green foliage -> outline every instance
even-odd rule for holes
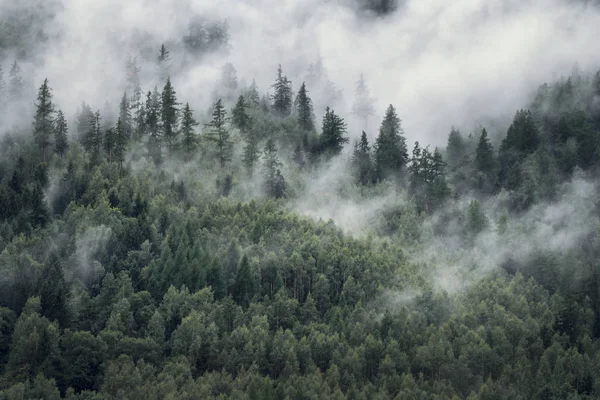
[[[226,123],[226,112],[221,100],[220,99],[214,104],[213,108],[212,119],[209,125],[208,139],[216,145],[216,154],[220,167],[223,168],[232,160],[232,143],[230,138],[230,134],[225,125]]]
[[[401,126],[401,121],[398,117],[394,108],[391,104],[387,110],[381,125],[379,133],[375,145],[375,162],[377,179],[380,180],[390,177],[399,177],[403,172],[408,161],[408,154],[405,140]]]

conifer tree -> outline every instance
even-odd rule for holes
[[[314,131],[314,115],[313,110],[312,101],[308,94],[305,83],[303,82],[299,90],[295,101],[296,105],[296,113],[297,119],[301,129],[305,131]]]
[[[66,119],[63,111],[59,109],[57,113],[57,117],[55,123],[54,135],[55,145],[54,150],[61,158],[65,155],[67,151],[69,146],[68,139],[68,127]]]
[[[258,146],[258,142],[255,134],[251,132],[246,138],[246,142],[245,146],[243,150],[243,157],[242,161],[248,172],[249,176],[252,176],[254,172],[254,168],[260,157],[260,152]]]
[[[54,111],[54,105],[52,102],[52,97],[51,90],[48,84],[48,79],[45,79],[38,92],[35,117],[34,122],[34,139],[40,151],[40,154],[43,162],[46,162],[47,150],[51,143],[51,138],[54,131],[54,123],[55,121],[53,117]]]
[[[292,92],[291,83],[286,76],[283,75],[281,65],[279,65],[275,82],[272,86],[274,93],[271,97],[273,109],[278,116],[282,117],[286,117],[290,115],[292,107]]]
[[[84,148],[90,155],[90,160],[92,165],[98,164],[100,161],[103,143],[103,139],[101,130],[102,128],[100,122],[101,118],[99,109],[96,113],[92,114],[90,119],[88,131],[85,136],[83,140],[83,144]]]
[[[190,107],[189,103],[186,103],[183,110],[181,124],[182,146],[185,153],[186,160],[189,161],[196,150],[198,145],[198,137],[195,131],[195,127],[198,126],[198,122],[194,119],[193,112]]]
[[[227,98],[230,98],[234,94],[238,87],[238,83],[237,72],[234,66],[230,63],[226,63],[222,68],[221,73],[220,86],[225,90]]]
[[[475,168],[482,176],[480,180],[479,178],[477,184],[480,189],[482,189],[486,186],[494,186],[493,178],[495,175],[496,164],[492,145],[489,140],[485,127],[482,131],[476,150],[475,159]]]
[[[240,130],[243,135],[247,134],[251,124],[251,119],[249,115],[246,110],[248,106],[243,95],[240,95],[236,104],[232,111],[232,121],[234,125]]]
[[[248,98],[250,106],[254,108],[258,108],[260,104],[260,97],[255,79],[253,79],[252,83],[248,91]]]
[[[94,114],[90,106],[86,103],[82,101],[81,109],[77,117],[76,122],[77,136],[80,141],[83,142],[85,137],[88,133],[90,128],[90,124],[92,120]]]
[[[371,148],[370,148],[366,133],[362,130],[360,141],[356,142],[352,158],[352,165],[356,178],[356,180],[359,184],[366,185],[372,182],[373,178],[373,164],[371,158]]]
[[[160,164],[162,160],[162,138],[160,126],[160,96],[156,87],[155,87],[153,91],[147,93],[145,108],[145,126],[149,136],[148,145],[149,154],[153,159],[156,165]]]
[[[334,111],[327,107],[326,112],[323,118],[322,133],[320,143],[322,152],[328,156],[338,155],[341,151],[344,143],[348,143],[349,139],[343,135],[346,133],[346,125],[344,121],[340,116],[336,115]]]
[[[141,68],[137,64],[137,58],[133,57],[130,57],[127,62],[126,66],[127,84],[127,92],[132,94],[129,100],[132,118],[135,120],[135,132],[139,139],[144,133],[143,127],[145,120],[143,116],[144,112],[143,93],[141,86],[140,77]]]
[[[364,129],[368,128],[368,118],[374,114],[375,110],[373,105],[374,99],[370,97],[370,93],[369,89],[366,84],[363,73],[361,74],[359,80],[356,85],[355,95],[355,99],[352,108],[352,113],[358,117],[364,124]]]
[[[116,127],[111,127],[105,130],[103,144],[105,156],[106,156],[107,162],[111,163],[113,160],[116,146],[117,138]]]
[[[226,112],[221,100],[220,99],[214,104],[211,123],[207,124],[210,128],[208,135],[208,139],[214,143],[215,143],[220,167],[223,168],[231,161],[232,153],[232,147],[233,145],[230,139],[230,135],[225,126],[226,122]]]
[[[452,127],[451,131],[448,137],[446,152],[448,164],[452,167],[457,166],[461,159],[463,158],[467,151],[467,148],[465,140],[461,134],[460,131]]]
[[[393,106],[389,105],[381,125],[379,134],[376,140],[375,149],[375,160],[376,176],[379,181],[390,176],[394,176],[398,177],[404,169],[408,160],[408,154],[405,140],[401,126],[401,120],[399,119]]]
[[[306,157],[302,145],[298,144],[294,150],[293,159],[299,169],[303,169],[305,167],[306,163]]]
[[[16,60],[15,60],[11,67],[9,74],[9,79],[8,94],[11,101],[17,101],[22,100],[24,93],[24,89],[25,87],[23,78],[21,74],[21,70],[19,65]]]
[[[121,100],[119,108],[119,115],[118,119],[120,119],[123,129],[127,138],[132,138],[133,130],[133,126],[131,112],[131,107],[129,99],[125,91]]]
[[[168,149],[169,155],[172,155],[173,146],[176,142],[177,137],[179,132],[177,128],[179,113],[178,105],[175,91],[171,83],[170,78],[168,78],[162,93],[161,101],[161,120],[163,137]]]
[[[61,327],[67,326],[69,313],[68,306],[68,301],[70,296],[70,292],[64,277],[63,270],[61,263],[60,258],[56,252],[52,252],[44,266],[42,273],[42,284],[40,290],[40,305],[42,310],[42,314],[51,321],[57,321]]]
[[[169,69],[170,53],[164,44],[162,44],[157,59],[159,74],[160,81],[163,82],[169,77]]]
[[[127,132],[127,127],[119,117],[115,129],[114,160],[114,162],[118,163],[121,168],[125,160],[127,149],[129,142],[129,136]]]
[[[265,179],[266,191],[268,196],[276,198],[281,198],[285,196],[285,180],[281,174],[280,169],[282,167],[282,163],[278,159],[276,146],[273,140],[269,139],[266,144],[264,149],[263,174]]]

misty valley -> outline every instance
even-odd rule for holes
[[[329,399],[432,400],[599,399],[600,393],[600,56],[596,50],[600,12],[597,2],[565,0],[461,0],[452,5],[442,0],[234,1],[105,0],[0,0],[0,399],[199,399],[296,400]]]

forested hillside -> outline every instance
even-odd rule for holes
[[[579,71],[539,85],[527,102],[513,101],[510,120],[484,122],[475,114],[470,130],[448,120],[444,138],[429,145],[426,134],[404,131],[402,108],[392,103],[379,110],[366,76],[354,76],[354,87],[341,91],[330,79],[321,61],[297,67],[304,74],[290,73],[276,60],[263,61],[274,66],[264,88],[251,76],[240,76],[232,62],[223,62],[212,86],[191,97],[182,75],[194,83],[189,68],[227,58],[233,47],[227,20],[191,16],[184,33],[160,44],[141,34],[124,38],[130,52],[115,78],[108,79],[106,93],[119,93],[119,97],[71,98],[68,86],[45,77],[42,50],[64,35],[53,27],[61,22],[59,1],[37,9],[0,4],[0,103],[0,399],[423,399],[600,399],[600,187],[600,72]],[[356,10],[381,16],[400,12],[406,2],[368,1]]]

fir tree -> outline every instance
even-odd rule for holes
[[[157,59],[159,74],[160,81],[163,82],[169,77],[169,69],[170,53],[164,44],[162,44]]]
[[[467,148],[465,140],[459,131],[453,127],[448,137],[446,152],[448,163],[452,167],[457,166],[466,153],[467,152]]]
[[[254,108],[258,108],[260,104],[260,97],[255,79],[253,79],[252,83],[248,91],[248,99],[250,103],[250,106]]]
[[[92,165],[98,164],[100,161],[103,143],[100,120],[101,120],[99,109],[96,113],[92,114],[90,119],[88,131],[85,136],[83,142],[84,149],[90,154],[90,159]]]
[[[175,92],[171,83],[170,79],[169,77],[163,90],[161,99],[162,103],[161,114],[161,119],[164,141],[166,142],[169,154],[170,156],[172,153],[173,145],[175,144],[177,136],[179,132],[177,128],[179,113],[178,105]]]
[[[105,130],[103,143],[104,151],[107,160],[110,164],[113,160],[116,146],[117,138],[116,127],[111,127]]]
[[[252,176],[254,171],[254,168],[260,157],[260,152],[258,146],[258,142],[255,134],[251,133],[246,138],[246,142],[245,146],[243,150],[243,157],[242,161],[247,170],[249,175]]]
[[[11,67],[9,74],[9,79],[8,94],[11,101],[19,101],[23,99],[25,85],[21,74],[21,70],[19,65],[16,60],[15,60]]]
[[[127,149],[129,142],[129,136],[127,132],[127,127],[119,117],[116,125],[115,132],[114,157],[114,162],[118,163],[121,168],[125,160]]]
[[[348,143],[349,139],[343,135],[346,133],[346,125],[344,121],[340,116],[336,115],[334,111],[327,107],[326,112],[323,118],[322,133],[320,143],[321,147],[320,151],[328,156],[338,155],[341,151],[344,143]]]
[[[137,58],[132,58],[130,57],[127,62],[126,66],[127,84],[127,92],[132,94],[129,100],[131,114],[135,122],[135,133],[138,138],[144,134],[144,124],[145,120],[143,115],[145,111],[143,101],[143,92],[141,86],[139,74],[140,76],[141,69],[137,64]]]
[[[60,258],[56,252],[52,252],[44,266],[42,274],[40,293],[40,305],[42,310],[42,314],[51,321],[57,321],[61,327],[67,326],[69,313],[68,306],[68,302],[70,295],[70,291],[64,278],[63,269]]]
[[[80,141],[84,142],[84,138],[88,133],[90,129],[90,124],[94,115],[94,114],[90,106],[86,103],[82,101],[81,110],[77,117],[76,123],[77,135]]]
[[[42,161],[46,162],[47,150],[51,143],[51,138],[54,131],[54,120],[53,115],[55,110],[52,101],[52,97],[51,90],[48,84],[48,79],[45,79],[38,92],[36,108],[36,113],[34,121],[34,139],[40,151]]]
[[[133,126],[131,112],[131,106],[126,91],[121,100],[119,108],[119,116],[118,118],[121,122],[124,131],[127,138],[132,138],[133,130]]]
[[[208,139],[214,143],[215,143],[217,150],[217,159],[218,157],[220,167],[223,168],[231,161],[232,153],[232,147],[233,145],[230,139],[230,135],[225,126],[226,122],[226,112],[221,100],[220,98],[214,105],[214,109],[212,115],[212,120],[208,125],[210,128],[208,135]]]
[[[147,93],[145,108],[145,127],[149,135],[148,146],[149,153],[157,166],[162,162],[162,139],[160,125],[160,115],[161,109],[160,96],[156,87],[155,87],[153,91]]]
[[[185,153],[186,160],[189,161],[196,150],[198,145],[198,137],[195,131],[195,127],[198,126],[198,122],[194,118],[193,113],[190,107],[189,103],[186,103],[183,110],[181,124],[182,146]]]
[[[264,150],[263,173],[265,181],[267,195],[276,198],[280,198],[285,196],[285,181],[280,171],[282,164],[278,159],[276,146],[273,140],[269,139],[266,144]]]
[[[394,108],[391,104],[387,110],[381,125],[379,134],[376,140],[375,149],[375,160],[376,176],[379,181],[389,176],[399,176],[406,166],[408,159],[408,154],[405,140],[401,126],[401,122],[396,113]]]
[[[368,128],[368,118],[373,115],[375,111],[373,105],[374,99],[370,97],[370,92],[366,84],[363,73],[361,74],[355,90],[355,100],[352,109],[352,113],[358,117],[363,123],[365,129]]]
[[[356,179],[359,184],[366,185],[372,182],[373,178],[373,164],[371,158],[371,148],[370,148],[366,133],[363,131],[361,135],[360,141],[356,142],[352,158],[352,164]]]
[[[68,139],[68,127],[66,119],[64,114],[62,110],[58,110],[57,115],[55,122],[54,136],[55,140],[55,145],[54,150],[61,158],[65,155],[67,151],[69,146]]]
[[[226,97],[229,99],[234,94],[238,87],[238,83],[237,72],[234,66],[230,63],[226,63],[223,67],[221,73],[220,86],[225,89]]]
[[[243,95],[240,95],[236,104],[232,111],[232,123],[240,130],[243,135],[247,134],[251,124],[251,119],[249,115],[246,110],[248,106]]]
[[[279,65],[275,82],[272,86],[274,90],[274,94],[271,96],[273,109],[278,116],[282,117],[286,117],[290,115],[292,107],[292,92],[291,83],[286,76],[283,75],[281,65]]]
[[[485,127],[482,131],[476,150],[475,159],[475,170],[479,172],[482,176],[478,179],[477,186],[482,189],[486,186],[494,186],[493,178],[495,175],[496,164],[492,145],[489,140]]]
[[[314,116],[311,97],[309,97],[304,81],[301,86],[295,101],[296,105],[296,113],[297,119],[301,129],[305,131],[314,131]]]

